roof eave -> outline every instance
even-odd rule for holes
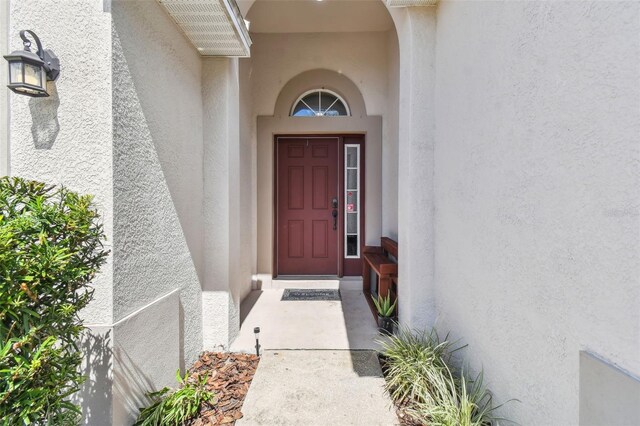
[[[197,50],[201,56],[250,57],[250,49],[252,42],[244,20],[235,0],[156,0],[163,7]]]

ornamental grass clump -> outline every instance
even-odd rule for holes
[[[386,388],[395,403],[414,424],[445,426],[485,426],[494,424],[498,419],[492,415],[499,406],[494,406],[491,393],[483,386],[483,376],[482,372],[471,380],[466,377],[463,371],[456,371],[451,367],[453,354],[464,347],[448,341],[448,336],[441,340],[435,330],[419,332],[414,332],[402,326],[397,334],[381,341],[383,348],[382,355],[386,381]]]
[[[427,424],[437,426],[486,426],[494,424],[498,419],[492,415],[498,407],[493,406],[492,396],[483,386],[483,379],[482,372],[472,380],[467,380],[462,372],[459,376],[455,376],[447,367],[441,375],[433,377],[432,393],[426,398],[415,402],[408,407],[407,412],[412,418],[421,424]]]
[[[393,400],[403,403],[407,401],[424,402],[432,398],[437,381],[444,373],[447,368],[447,363],[455,351],[460,349],[446,339],[442,342],[435,331],[424,331],[415,333],[405,327],[400,327],[397,334],[381,341],[386,370],[386,386]]]
[[[0,417],[5,424],[76,424],[80,412],[79,407],[69,401],[69,397],[79,389],[85,378],[79,371],[82,357],[76,344],[84,328],[78,312],[88,304],[93,294],[89,285],[108,255],[102,244],[105,236],[91,197],[79,195],[64,188],[16,178],[0,178]]]

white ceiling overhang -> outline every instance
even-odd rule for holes
[[[387,5],[390,7],[406,7],[427,6],[435,6],[438,0],[385,0]]]
[[[203,56],[246,57],[250,56],[251,39],[247,27],[235,0],[156,0],[162,5],[198,51]]]

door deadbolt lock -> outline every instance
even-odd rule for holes
[[[332,205],[333,211],[332,209],[333,225],[333,230],[337,230],[337,226],[338,212],[337,210],[338,206],[338,199],[334,197],[332,201]]]

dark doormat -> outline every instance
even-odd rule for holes
[[[281,301],[341,301],[339,289],[285,289]]]

